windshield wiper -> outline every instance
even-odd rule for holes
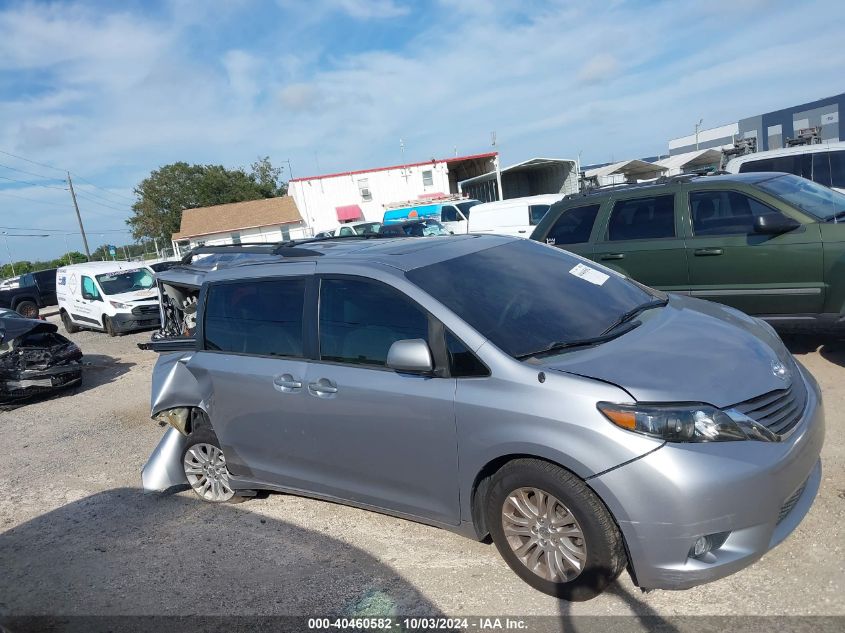
[[[622,315],[612,324],[601,333],[605,335],[617,328],[621,325],[628,322],[641,313],[651,308],[667,306],[668,299],[658,299],[646,302],[626,312]]]
[[[607,333],[594,337],[569,341],[555,342],[543,349],[520,355],[515,357],[518,360],[523,360],[541,355],[579,347],[583,347],[595,345],[617,338],[639,326],[640,322],[628,323],[628,328],[618,330],[612,334]]]

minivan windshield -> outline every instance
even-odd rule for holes
[[[830,220],[842,215],[845,210],[845,195],[827,187],[801,177],[787,174],[756,182],[757,186],[767,192],[785,200],[794,206],[822,220]]]
[[[105,274],[97,275],[96,278],[104,294],[109,295],[114,295],[133,291],[149,289],[153,286],[154,279],[150,271],[145,268],[117,271]]]
[[[637,308],[666,296],[558,249],[527,240],[519,240],[408,271],[406,275],[409,280],[449,308],[480,333],[509,355],[518,358],[579,342],[602,337],[617,326],[625,315],[635,313]]]

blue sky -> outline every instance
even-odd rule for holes
[[[75,220],[61,169],[72,171],[91,245],[123,241],[134,186],[153,169],[176,160],[242,166],[265,154],[278,164],[290,159],[294,177],[401,162],[400,137],[408,160],[487,151],[493,129],[505,164],[537,156],[580,157],[584,164],[665,153],[669,138],[689,134],[700,117],[705,128],[844,91],[845,49],[840,43],[845,4],[833,0],[797,3],[759,0],[691,2],[555,2],[456,0],[236,0],[137,2],[0,2],[0,228],[11,234],[49,232],[54,236],[8,238],[14,259],[53,257],[64,251],[65,237],[54,231],[75,231]],[[70,247],[82,250],[79,236],[67,235]],[[6,261],[5,244],[0,243],[0,261]]]

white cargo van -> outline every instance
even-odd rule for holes
[[[148,266],[135,262],[111,262],[82,263],[58,268],[56,274],[56,291],[60,315],[66,330],[71,334],[82,328],[87,328],[105,331],[110,335],[158,326],[160,322],[159,298],[155,282],[155,274]]]
[[[521,237],[530,237],[534,226],[539,223],[551,205],[563,198],[565,193],[531,196],[479,204],[473,207],[468,223],[468,233],[491,233]]]
[[[731,159],[725,167],[725,171],[732,173],[761,172],[784,172],[803,177],[845,194],[845,142],[837,142],[799,146],[758,152]]]

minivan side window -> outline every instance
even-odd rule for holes
[[[754,223],[757,216],[768,214],[780,214],[780,212],[750,197],[736,191],[701,191],[689,193],[689,204],[692,217],[693,231],[694,235],[699,236],[732,235],[747,235],[754,232]]]
[[[813,180],[818,183],[828,187],[832,187],[845,188],[845,151],[831,151],[827,152],[818,152],[812,154],[813,168]]]
[[[428,341],[428,316],[401,292],[381,283],[352,279],[329,279],[321,279],[319,303],[319,334],[320,356],[322,360],[370,366],[385,367],[389,348],[396,341],[406,339],[422,339]]]
[[[301,278],[268,280],[243,280],[236,283],[226,283],[214,284],[209,287],[205,310],[204,330],[205,346],[209,350],[267,356],[303,357],[303,313],[305,293],[305,280]]]
[[[784,172],[789,173],[809,179],[812,179],[811,166],[811,158],[810,154],[794,154],[792,155],[780,156],[756,160],[747,161],[740,166],[739,173],[758,172]]]
[[[551,205],[543,204],[537,205],[530,205],[528,209],[529,211],[529,224],[532,226],[536,226],[542,219],[548,211]]]
[[[584,243],[588,241],[601,204],[595,204],[587,206],[573,208],[563,211],[549,231],[546,237],[546,243],[556,245]]]
[[[608,225],[608,241],[667,238],[675,238],[674,195],[665,195],[652,197],[617,201],[613,206]]]
[[[456,337],[449,331],[445,331],[445,339],[451,377],[457,378],[468,377],[482,377],[489,376],[490,372],[484,364]]]

